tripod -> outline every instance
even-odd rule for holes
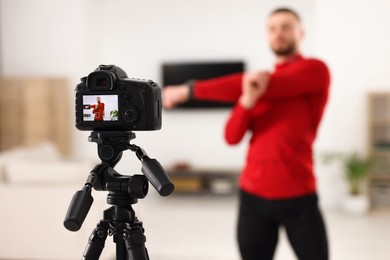
[[[154,186],[161,196],[167,196],[173,192],[174,187],[163,168],[157,160],[149,158],[145,151],[140,147],[130,143],[131,140],[135,138],[135,134],[131,132],[105,132],[102,131],[90,133],[89,141],[98,143],[98,154],[102,162],[94,167],[87,179],[86,183],[82,190],[76,192],[72,199],[65,217],[64,226],[71,231],[76,231],[80,229],[93,202],[93,198],[91,195],[92,187],[96,190],[104,190],[109,192],[107,196],[107,203],[113,206],[104,211],[103,218],[97,225],[90,236],[87,246],[83,254],[83,259],[88,260],[98,260],[104,247],[107,235],[113,236],[114,243],[116,243],[116,260],[149,260],[147,249],[145,247],[146,238],[144,234],[144,229],[141,222],[139,222],[131,205],[137,203],[138,199],[146,197],[148,190],[148,181]],[[142,163],[141,171],[145,174],[143,175],[124,176],[114,170],[115,165],[121,160],[123,150],[130,150],[136,153],[137,157]]]

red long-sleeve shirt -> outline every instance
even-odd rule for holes
[[[104,107],[105,107],[104,103],[101,102],[94,105],[89,106],[94,109],[93,110],[92,112],[94,115],[94,120],[97,121],[103,121],[104,115]]]
[[[312,146],[327,101],[330,78],[329,70],[324,63],[316,59],[310,59],[299,56],[282,64],[276,65],[274,72],[271,74],[269,84],[265,94],[261,97],[252,109],[246,109],[237,103],[232,112],[225,128],[225,138],[228,144],[236,144],[240,142],[245,133],[249,130],[252,134],[246,160],[246,164],[240,178],[240,188],[252,194],[269,199],[276,199],[291,198],[316,192],[316,184],[313,169]],[[241,94],[243,73],[238,73],[209,80],[194,81],[194,99],[233,102],[237,101]]]

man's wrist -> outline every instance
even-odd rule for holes
[[[188,98],[189,100],[193,100],[194,98],[194,90],[195,80],[190,80],[186,81],[185,85],[187,85],[189,89],[189,93]]]
[[[246,95],[241,95],[239,99],[239,104],[246,109],[252,109],[254,106],[256,102],[253,101],[253,99]]]

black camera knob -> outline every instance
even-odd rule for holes
[[[124,116],[125,120],[129,121],[130,122],[134,122],[137,118],[137,111],[133,108],[129,108],[124,111]]]
[[[156,83],[151,80],[149,80],[149,84],[154,87],[158,86],[157,85]]]
[[[115,154],[115,150],[113,146],[109,145],[102,145],[98,148],[98,152],[99,156],[102,160],[106,160],[108,161],[114,158]]]

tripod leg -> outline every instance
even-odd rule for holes
[[[105,241],[107,237],[109,225],[107,222],[101,221],[93,231],[90,236],[89,239],[88,243],[84,251],[82,260],[97,260],[99,259],[104,247]]]
[[[123,231],[123,238],[125,242],[127,250],[129,260],[149,260],[149,258],[147,250],[145,247],[146,238],[144,234],[144,230],[141,222],[134,222],[130,224],[126,224],[129,226]]]

